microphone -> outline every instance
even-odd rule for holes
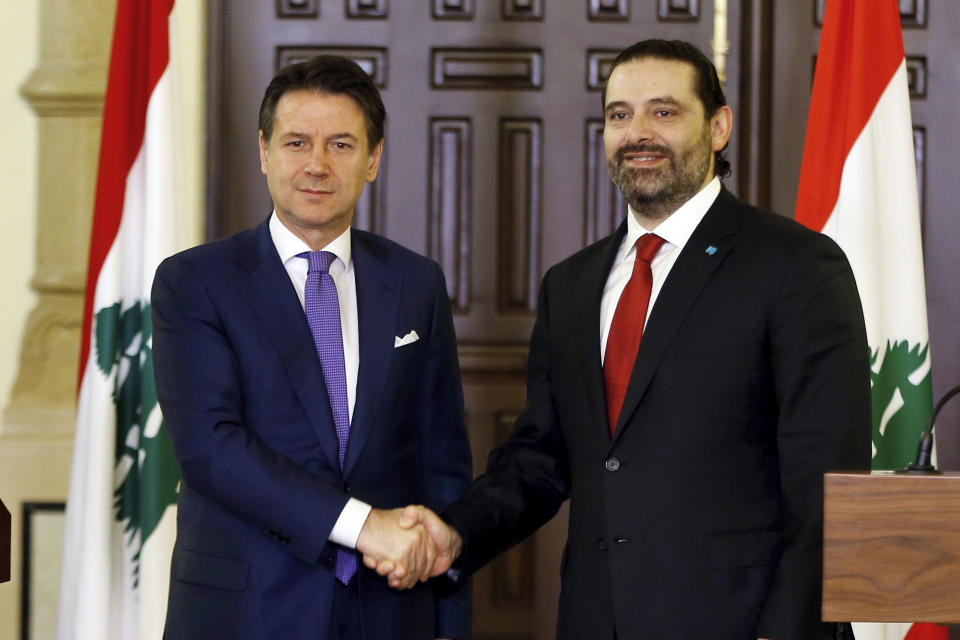
[[[957,385],[946,393],[938,402],[933,410],[931,418],[921,438],[915,462],[908,464],[906,468],[898,470],[895,473],[918,474],[942,474],[931,462],[933,443],[933,430],[936,418],[938,414],[947,401],[960,392],[960,385]]]

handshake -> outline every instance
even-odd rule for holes
[[[459,555],[463,542],[457,531],[445,523],[430,509],[416,504],[405,508],[389,510],[371,509],[357,540],[356,549],[363,557],[364,565],[387,578],[389,585],[396,589],[408,589],[432,577],[444,574]]]

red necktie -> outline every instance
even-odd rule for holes
[[[636,241],[636,256],[632,275],[621,295],[615,311],[607,341],[604,362],[604,374],[609,428],[611,437],[615,430],[640,343],[652,288],[652,273],[650,263],[664,242],[658,235],[647,233]]]

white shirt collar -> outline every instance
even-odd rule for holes
[[[274,210],[269,221],[269,229],[271,237],[281,259],[284,264],[301,253],[311,251],[310,247],[283,224]],[[342,233],[321,250],[333,252],[346,270],[351,266],[351,241],[350,226]]]
[[[654,232],[668,243],[682,249],[719,194],[721,189],[720,179],[715,176],[703,188],[657,226]],[[631,206],[627,218],[627,231],[623,246],[632,248],[640,236],[649,232],[638,221]]]

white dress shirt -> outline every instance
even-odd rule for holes
[[[642,226],[631,207],[627,219],[627,232],[618,250],[604,288],[600,310],[601,364],[604,360],[606,345],[614,315],[621,295],[632,274],[636,255],[635,245],[640,236],[652,231],[665,240],[651,262],[652,288],[645,321],[649,318],[660,290],[682,249],[719,194],[721,187],[719,179],[715,176],[706,186],[653,229],[648,230]]]
[[[329,272],[337,288],[345,365],[349,415],[351,422],[354,411],[359,364],[359,332],[355,275],[351,255],[351,236],[349,228],[322,249],[334,253],[337,258],[330,263]],[[305,286],[308,273],[308,261],[297,254],[311,251],[310,247],[283,224],[274,211],[269,222],[269,230],[274,244],[299,298],[301,307],[305,307]],[[357,538],[371,508],[368,504],[350,497],[328,537],[330,541],[351,548],[355,548]]]

